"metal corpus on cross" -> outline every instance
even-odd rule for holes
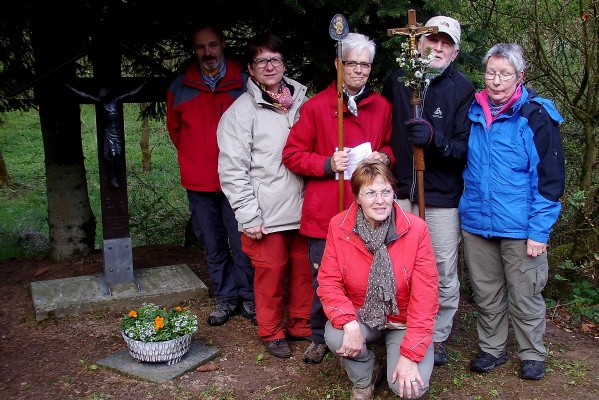
[[[417,50],[419,37],[426,34],[433,34],[438,32],[438,27],[434,26],[421,26],[416,19],[416,12],[413,8],[408,11],[408,23],[406,27],[402,28],[391,28],[387,30],[387,36],[403,35],[407,35],[409,38],[410,58],[418,58]],[[414,168],[416,171],[417,179],[419,216],[424,219],[425,215],[424,186],[424,181],[423,174],[425,169],[424,154],[423,148],[418,146],[413,146],[414,162]],[[413,91],[410,103],[413,107],[413,118],[419,118],[421,115],[421,107],[424,99],[418,97],[417,91]]]

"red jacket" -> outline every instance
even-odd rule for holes
[[[306,102],[302,108],[299,120],[292,128],[283,151],[283,164],[295,173],[307,177],[307,183],[299,232],[310,237],[322,239],[326,238],[329,221],[339,210],[338,190],[339,183],[330,169],[331,176],[325,170],[325,165],[330,168],[329,160],[338,146],[337,90],[335,81],[330,86]],[[394,160],[390,146],[391,128],[391,104],[378,93],[373,92],[358,104],[358,117],[348,112],[345,102],[343,120],[344,147],[354,147],[369,141],[373,150],[386,153],[393,166]],[[353,203],[353,196],[351,192],[350,181],[346,179],[344,197],[345,209]]]
[[[201,76],[197,62],[190,63],[184,74],[179,75],[170,86],[167,92],[167,100],[166,123],[171,139],[177,150],[182,186],[193,191],[212,192],[221,191],[219,176],[217,171],[219,150],[216,137],[217,126],[222,115],[239,96],[246,91],[247,74],[241,72],[241,66],[237,61],[227,60],[227,66],[225,75],[218,83],[213,92],[204,81]]]
[[[421,362],[433,338],[434,321],[438,308],[438,273],[431,241],[426,223],[419,217],[403,211],[396,203],[394,209],[394,223],[390,227],[386,242],[392,264],[397,288],[396,299],[400,315],[389,315],[386,320],[407,325],[406,334],[400,348],[400,353],[412,361]],[[318,275],[318,284],[317,293],[323,305],[323,309],[334,328],[341,329],[347,323],[358,319],[357,311],[364,304],[373,255],[367,250],[364,243],[354,229],[358,205],[354,203],[349,209],[337,215],[332,219],[329,227],[323,259]]]

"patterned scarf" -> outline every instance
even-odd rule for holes
[[[210,87],[213,92],[219,80],[223,78],[226,72],[226,60],[223,61],[217,71],[205,71],[203,67],[200,66],[201,75],[206,84]]]
[[[359,96],[361,96],[365,90],[365,86],[363,86],[358,93],[354,95],[350,95],[345,87],[343,87],[343,94],[344,94],[346,98],[348,111],[354,115],[355,116],[359,115],[358,114],[357,104],[357,100],[359,100]]]
[[[386,328],[386,316],[392,314],[396,315],[399,314],[396,299],[396,287],[392,264],[387,248],[384,242],[390,226],[391,216],[388,216],[381,224],[378,229],[374,229],[365,218],[361,207],[359,207],[357,212],[356,227],[358,233],[364,242],[367,248],[373,255],[373,259],[370,270],[365,302],[358,312],[361,322],[372,328],[376,327],[377,329],[381,330]]]
[[[269,92],[264,85],[255,81],[254,81],[261,90],[268,95],[268,99],[270,99],[272,104],[276,107],[280,109],[285,113],[291,108],[294,102],[291,92],[288,86],[282,81],[279,85],[277,93]]]
[[[488,98],[488,103],[491,115],[494,117],[496,117],[496,116],[502,108],[506,105],[508,101],[505,102],[500,104],[495,104],[491,102],[490,98]]]

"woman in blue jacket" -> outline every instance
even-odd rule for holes
[[[465,189],[459,204],[465,248],[465,254],[478,313],[477,328],[480,351],[470,363],[471,371],[488,372],[507,361],[506,348],[508,332],[509,312],[518,346],[518,355],[520,359],[520,378],[536,380],[544,378],[546,350],[543,341],[546,322],[545,314],[546,310],[542,292],[548,277],[547,248],[550,232],[561,210],[560,198],[564,191],[565,169],[559,129],[559,125],[563,120],[551,101],[540,97],[522,84],[525,65],[522,49],[518,44],[497,44],[488,51],[483,60],[485,89],[477,94],[468,115],[472,123],[468,146],[467,166],[464,172]]]

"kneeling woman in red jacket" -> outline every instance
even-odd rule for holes
[[[428,229],[424,220],[401,209],[394,201],[395,179],[385,163],[374,160],[363,160],[352,175],[351,187],[355,200],[349,209],[331,218],[321,269],[318,275],[319,286],[317,291],[328,319],[325,331],[325,339],[330,350],[341,357],[341,363],[353,384],[351,399],[372,399],[379,369],[374,352],[366,346],[369,343],[385,337],[387,360],[386,374],[389,387],[401,397],[419,398],[427,392],[434,363],[432,340],[434,321],[438,308],[438,283],[436,263]]]

